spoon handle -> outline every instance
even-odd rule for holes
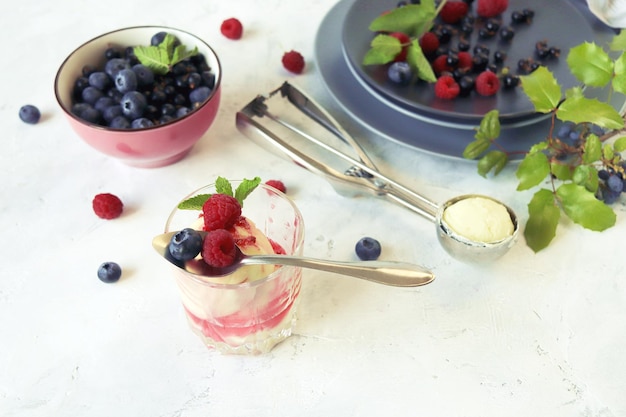
[[[433,281],[435,277],[432,272],[418,265],[404,262],[384,261],[368,261],[358,262],[332,261],[313,258],[281,255],[254,255],[242,259],[243,264],[268,264],[287,265],[324,271],[354,277],[381,284],[400,287],[412,287],[424,285]]]

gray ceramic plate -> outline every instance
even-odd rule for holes
[[[364,88],[350,70],[344,57],[341,44],[342,26],[348,11],[355,0],[341,0],[331,9],[322,21],[316,35],[314,53],[321,77],[330,94],[348,115],[380,137],[430,153],[440,156],[462,159],[462,153],[467,144],[473,140],[474,131],[465,129],[455,129],[430,123],[410,117],[387,104]],[[548,131],[549,120],[543,120],[537,123],[513,129],[503,129],[499,143],[508,151],[525,151]],[[589,13],[584,0],[571,0],[571,3],[586,17],[586,25],[592,28],[596,42],[603,46],[613,36],[614,32]],[[520,155],[513,154],[512,159],[519,159]]]
[[[399,86],[387,80],[385,65],[362,66],[362,60],[375,34],[367,29],[371,21],[387,9],[395,7],[396,0],[356,0],[348,9],[342,27],[342,38],[343,51],[353,72],[384,98],[408,110],[440,122],[475,124],[486,112],[498,108],[502,124],[517,123],[537,117],[532,104],[520,89],[503,91],[492,97],[482,97],[477,94],[453,100],[440,100],[434,94],[434,85],[422,82],[409,86]],[[546,40],[549,45],[558,47],[565,52],[575,45],[594,39],[594,33],[587,20],[569,0],[510,0],[507,11],[501,15],[502,26],[510,24],[510,16],[513,11],[529,8],[536,13],[532,23],[511,25],[515,30],[515,38],[510,42],[503,42],[499,36],[488,39],[479,39],[478,30],[485,22],[477,17],[474,30],[468,39],[471,45],[483,44],[489,48],[492,56],[497,49],[503,51],[508,55],[504,64],[517,73],[517,62],[523,58],[533,57],[536,41]],[[579,84],[571,73],[564,56],[559,59],[546,59],[542,61],[553,73],[563,87],[568,88]],[[460,37],[455,35],[447,46],[456,46]]]

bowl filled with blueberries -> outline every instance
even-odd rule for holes
[[[217,55],[208,44],[196,36],[182,30],[158,26],[142,26],[125,28],[106,33],[88,41],[77,48],[62,63],[56,75],[54,86],[56,98],[72,129],[89,145],[99,151],[132,166],[149,168],[170,165],[185,157],[198,140],[202,138],[214,121],[219,107],[221,91],[221,66]]]

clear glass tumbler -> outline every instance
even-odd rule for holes
[[[225,354],[260,354],[269,352],[274,346],[290,336],[296,321],[296,311],[301,288],[302,268],[282,265],[262,279],[235,284],[223,283],[229,279],[206,279],[186,272],[172,265],[184,309],[191,329],[202,339],[206,346]],[[292,200],[284,194],[274,188],[261,184],[244,200],[242,215],[251,220],[270,240],[275,247],[280,248],[288,255],[303,255],[304,225],[301,213]],[[197,225],[200,212],[175,208],[167,220],[165,231],[169,232]],[[194,191],[182,200],[201,194],[210,194],[216,192],[213,184]],[[240,182],[232,181],[233,190]],[[241,268],[255,268],[260,266],[250,265]]]

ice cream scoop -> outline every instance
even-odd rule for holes
[[[424,285],[433,281],[435,277],[433,273],[421,266],[410,263],[390,261],[367,261],[359,262],[333,261],[307,257],[280,255],[245,255],[237,248],[238,252],[235,261],[232,265],[222,268],[212,267],[199,258],[183,262],[176,262],[171,257],[166,256],[170,240],[177,231],[157,235],[151,243],[157,252],[173,264],[192,274],[208,278],[216,278],[227,275],[246,265],[257,264],[289,265],[303,268],[320,270],[333,273],[354,277],[381,284],[402,287],[412,287]],[[199,232],[205,235],[208,232]]]

